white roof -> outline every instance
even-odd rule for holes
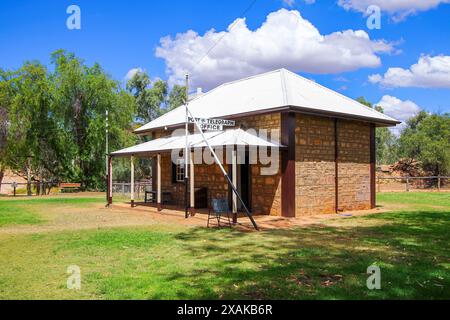
[[[400,122],[343,95],[285,69],[281,69],[248,78],[224,84],[200,96],[189,102],[189,107],[194,117],[212,119],[243,115],[250,113],[268,111],[272,109],[287,107],[297,110],[314,114],[334,115],[342,117],[359,119],[387,125],[394,125]],[[138,134],[156,129],[180,125],[185,122],[185,108],[181,106],[134,131]]]
[[[216,132],[206,132],[205,136],[209,143],[212,147],[223,146],[248,146],[273,147],[282,148],[282,145],[274,141],[268,141],[253,134],[240,129],[231,129],[226,131]],[[143,154],[175,150],[179,149],[184,150],[186,141],[184,135],[180,135],[178,136],[170,136],[154,140],[132,147],[128,148],[112,153],[113,156],[121,156]],[[207,146],[200,133],[188,135],[188,143],[191,148],[202,148]]]

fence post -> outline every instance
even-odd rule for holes
[[[410,190],[409,177],[407,177],[406,182],[406,191],[409,192]]]
[[[442,191],[441,190],[441,177],[439,174],[438,179],[438,192]]]

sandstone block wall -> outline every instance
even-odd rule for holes
[[[261,170],[264,166],[259,163],[250,165],[251,175],[251,206],[254,214],[277,215],[281,215],[281,190],[280,161],[278,165],[279,170],[274,175],[266,176],[261,176]],[[209,193],[209,197],[229,198],[229,186],[218,165],[197,164],[195,167],[195,187],[200,188],[207,187]],[[280,113],[275,114],[245,117],[236,121],[236,128],[240,127],[245,130],[250,129],[254,129],[258,132],[259,129],[267,129],[270,135],[271,130],[280,130]],[[184,200],[184,183],[172,183],[172,172],[171,157],[170,153],[163,153],[161,158],[162,172],[162,190],[171,192],[180,205]],[[226,158],[226,152],[224,149],[223,156],[223,163],[227,172],[229,172],[229,163]],[[170,135],[170,132],[160,130],[155,134],[155,138]]]
[[[335,135],[334,119],[297,114],[296,119],[296,216],[319,214],[331,214],[336,212],[336,198]],[[370,124],[355,121],[339,120],[338,125],[338,209],[343,211],[370,209]]]
[[[334,120],[329,118],[316,117],[297,114],[296,119],[296,216],[331,213],[335,212],[335,143]]]
[[[278,167],[278,171],[272,175],[262,175],[261,171],[265,166],[258,161],[258,164],[251,164],[252,178],[251,182],[252,194],[252,209],[253,213],[267,215],[281,216],[281,159],[279,156]],[[263,129],[267,130],[269,135],[275,130],[280,130],[281,126],[281,113],[273,113],[271,114],[247,117],[237,121],[237,126],[245,130],[250,129]]]
[[[348,121],[343,120],[339,122],[339,164],[338,168],[339,182],[339,209],[344,211],[355,210],[365,210],[371,208],[370,197],[370,125],[362,122]]]
[[[335,165],[335,138],[334,119],[322,117],[297,114],[295,134],[296,142],[296,191],[296,215],[300,216],[316,214],[331,214],[336,212],[335,183],[336,174]],[[339,200],[338,209],[347,211],[370,209],[370,124],[356,121],[339,120],[338,138],[339,158],[338,166]],[[266,176],[261,175],[261,170],[264,166],[260,164],[251,165],[251,196],[252,210],[254,214],[267,214],[281,216],[281,154],[277,174]],[[211,197],[229,197],[229,190],[227,182],[220,170],[219,166],[203,164],[195,166],[195,188],[207,187]],[[256,129],[281,130],[281,113],[255,116],[242,118],[236,121],[236,126],[245,129]],[[182,204],[184,197],[184,183],[172,183],[172,172],[170,154],[162,154],[162,191],[171,191]],[[170,132],[159,131],[155,137],[168,136]],[[229,167],[224,153],[225,169],[229,172]]]

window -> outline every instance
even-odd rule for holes
[[[178,159],[178,160],[176,164],[172,164],[172,181],[173,183],[184,182],[185,176],[185,170],[184,163],[184,159]]]

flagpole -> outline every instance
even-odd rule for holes
[[[189,93],[189,75],[187,72],[186,77],[186,87],[185,118],[185,144],[184,159],[185,187],[185,216],[186,220],[189,216],[188,211],[188,186],[189,182],[188,167],[188,158],[189,154],[188,150],[188,146],[189,124],[189,115],[188,111]]]

